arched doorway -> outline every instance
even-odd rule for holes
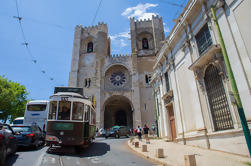
[[[122,96],[112,96],[105,102],[104,111],[104,128],[111,128],[111,127],[116,125],[123,126],[127,126],[131,128],[133,127],[133,115],[131,103],[126,97]]]

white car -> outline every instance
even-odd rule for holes
[[[103,128],[100,128],[98,134],[98,136],[104,137],[106,132]]]

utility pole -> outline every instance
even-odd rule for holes
[[[222,52],[227,71],[228,78],[229,78],[233,93],[234,97],[238,110],[243,130],[248,148],[249,152],[249,156],[251,157],[251,138],[250,133],[244,112],[241,100],[239,94],[235,79],[233,74],[230,62],[228,56],[224,41],[222,35],[218,22],[218,20],[216,16],[215,7],[213,6],[211,6],[211,10],[214,23],[215,23],[217,32],[218,34],[220,45]]]

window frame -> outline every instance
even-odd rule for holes
[[[85,108],[84,110],[85,106],[85,104],[81,102],[77,101],[73,101],[72,104],[72,109],[71,114],[72,112],[72,116],[71,120],[74,121],[83,121],[84,117]],[[82,113],[81,117],[83,118],[81,119],[76,119],[72,118],[75,116],[73,116],[74,112],[74,104],[78,104],[76,103],[84,105],[83,106],[83,110],[81,111]]]
[[[50,101],[49,103],[49,107],[48,118],[47,116],[48,120],[57,120],[58,116],[58,101]],[[54,119],[52,114],[52,118],[50,118],[52,106],[51,107],[52,102],[56,102],[56,108],[55,113],[55,117]]]
[[[87,53],[89,53],[93,52],[93,41],[92,43],[91,41],[87,43]]]
[[[142,40],[142,49],[149,49],[149,44],[148,39],[144,37]],[[145,44],[146,44],[146,45],[145,46]]]
[[[166,88],[166,92],[170,91],[169,77],[169,74],[167,70],[164,74],[165,80],[166,85],[165,83]]]
[[[197,50],[198,48],[199,55],[202,55],[209,47],[213,45],[213,40],[212,35],[210,31],[209,27],[207,23],[205,23],[197,33],[195,36],[195,40],[197,45]],[[201,41],[203,41],[203,39],[206,40],[202,43]]]
[[[90,112],[91,108],[88,104],[85,104],[84,113],[84,122],[89,122],[90,124],[90,114],[91,110]],[[86,114],[89,116],[87,118],[89,119],[86,119]]]

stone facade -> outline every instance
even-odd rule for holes
[[[223,1],[217,0],[190,0],[181,15],[178,17],[177,22],[158,54],[154,66],[154,73],[151,84],[154,86],[154,91],[156,102],[156,109],[158,112],[158,122],[160,136],[172,141],[190,145],[245,155],[249,154],[243,134],[239,116],[226,70],[220,46],[215,24],[212,18],[210,9],[211,5],[216,5],[216,11],[218,20],[226,47],[241,99],[247,120],[250,126],[251,112],[251,52],[250,47],[251,43],[250,36],[251,23],[247,21],[251,13],[251,2],[248,0],[227,0]]]
[[[110,55],[110,39],[108,36],[108,29],[106,24],[100,22],[97,26],[89,27],[76,26],[75,31],[72,58],[71,71],[69,77],[69,86],[78,87],[83,87],[85,96],[94,96],[96,100],[97,122],[97,128],[108,128],[114,125],[126,125],[130,127],[142,126],[142,125],[146,124],[150,125],[155,124],[155,118],[153,92],[152,88],[149,83],[152,75],[154,62],[156,54],[162,45],[161,43],[164,39],[164,34],[162,18],[153,16],[151,20],[134,20],[134,18],[130,18],[130,27],[132,55]]]

